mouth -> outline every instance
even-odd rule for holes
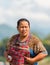
[[[22,34],[25,34],[27,32],[22,32]]]

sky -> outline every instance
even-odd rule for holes
[[[2,24],[6,24],[12,26],[12,27],[16,27],[16,22],[19,20],[17,19],[23,18],[27,18],[30,22],[32,27],[33,25],[40,28],[48,28],[46,29],[50,28],[50,0],[0,0],[0,26]]]

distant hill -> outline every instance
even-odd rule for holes
[[[1,24],[3,25],[0,25],[0,40],[6,37],[8,37],[17,33],[17,30],[16,29],[9,26],[5,24]]]
[[[49,33],[50,36],[50,27],[41,27],[43,26],[39,27],[41,26],[37,26],[33,24],[31,26],[31,32],[35,33],[36,34],[41,38],[45,38]]]
[[[5,24],[1,24],[3,25],[0,25],[0,40],[6,37],[9,37],[17,33],[18,33],[17,29],[12,27]],[[40,37],[41,38],[45,38],[48,34],[49,32],[50,34],[50,30],[48,29],[44,29],[43,27],[43,29],[35,26],[35,27],[32,25],[31,29],[30,29],[32,33]]]

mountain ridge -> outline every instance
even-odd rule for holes
[[[11,37],[13,35],[18,33],[17,29],[6,24],[2,24],[1,26],[0,24],[0,40],[6,37]],[[49,35],[47,34],[45,29],[41,29],[37,27],[38,28],[34,27],[31,27],[30,31],[34,34],[37,35],[41,38],[45,38],[45,36]],[[43,31],[42,32],[42,30],[43,30]]]
[[[6,37],[9,37],[17,33],[17,30],[14,28],[5,24],[1,24],[3,25],[0,25],[0,40]]]

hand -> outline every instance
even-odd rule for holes
[[[7,61],[9,62],[13,61],[9,58],[7,58]]]
[[[33,64],[34,62],[33,63],[33,58],[28,57],[24,56],[24,57],[28,63]]]
[[[9,62],[12,61],[12,58],[9,54],[8,56],[8,60]]]
[[[5,57],[8,62],[12,61],[12,57],[11,59],[9,55],[8,57],[7,51],[5,51],[4,54]]]

